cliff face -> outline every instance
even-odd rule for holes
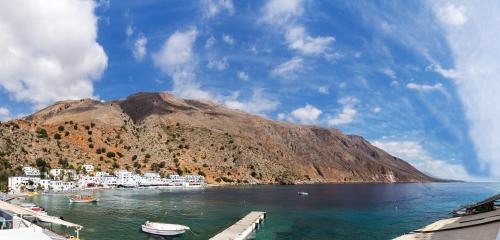
[[[377,148],[359,136],[345,135],[338,130],[311,126],[302,126],[273,121],[235,110],[230,110],[210,102],[178,99],[168,93],[139,93],[122,100],[102,102],[87,99],[59,102],[25,118],[0,124],[0,157],[10,160],[13,167],[31,164],[38,158],[43,158],[53,167],[77,166],[87,163],[108,171],[118,168],[141,172],[156,170],[165,174],[177,172],[205,174],[209,182],[274,183],[347,182],[423,182],[435,180],[423,174],[407,163]]]

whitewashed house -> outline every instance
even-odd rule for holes
[[[30,176],[15,176],[13,177],[9,177],[8,180],[8,186],[11,191],[15,193],[19,193],[23,191],[35,191],[40,181],[40,177]]]
[[[80,167],[87,173],[93,172],[94,170],[94,166],[89,164],[85,164]]]
[[[40,171],[36,168],[28,166],[22,168],[23,171],[25,176],[40,176]]]
[[[62,169],[58,168],[56,169],[51,169],[49,172],[50,175],[54,176],[55,179],[60,180],[63,175],[67,177],[68,180],[74,180],[76,177],[76,171],[72,169]]]
[[[141,177],[140,178],[139,184],[142,186],[157,186],[162,185],[164,184],[159,173],[153,172],[147,172]]]
[[[114,173],[117,179],[117,186],[130,187],[135,187],[139,186],[140,180],[140,175],[124,170],[121,170]]]

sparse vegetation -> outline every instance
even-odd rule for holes
[[[57,140],[60,140],[61,139],[61,135],[59,133],[55,133],[53,138]]]
[[[116,156],[115,153],[110,151],[111,152],[107,152],[106,156],[109,158],[112,158]]]

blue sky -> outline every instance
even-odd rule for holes
[[[251,1],[204,0],[200,1],[91,1],[40,2],[38,7],[22,0],[0,10],[0,37],[0,56],[0,73],[0,119],[6,120],[27,114],[59,100],[91,97],[103,100],[120,99],[139,91],[168,91],[185,98],[202,98],[276,120],[338,128],[346,133],[364,136],[377,146],[410,162],[423,171],[437,177],[472,180],[497,179],[500,174],[494,171],[500,164],[500,116],[495,105],[500,90],[495,77],[500,71],[494,63],[500,58],[495,42],[497,31],[487,27],[500,20],[492,9],[500,9],[499,3],[475,4],[471,1],[301,1],[297,0]]]

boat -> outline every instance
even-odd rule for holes
[[[393,240],[406,240],[429,239],[449,239],[472,240],[499,239],[500,219],[500,209],[496,203],[500,198],[500,193],[479,202],[463,206],[455,210],[451,213],[453,217],[437,221],[431,224],[396,238]]]
[[[151,234],[163,236],[173,236],[180,235],[191,229],[188,227],[183,225],[173,224],[155,222],[151,222],[147,221],[142,226],[142,231]]]
[[[75,195],[69,198],[71,204],[72,203],[93,203],[98,202],[98,199],[92,196],[87,196]]]
[[[43,214],[47,214],[47,213],[44,208],[36,205],[32,203],[23,203],[19,204],[19,206],[25,209],[31,210],[38,213]]]
[[[306,196],[310,194],[307,192],[298,192],[298,195]]]

